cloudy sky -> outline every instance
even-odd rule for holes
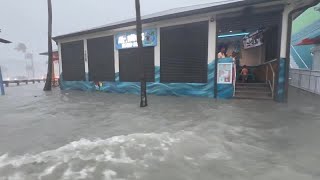
[[[24,43],[27,47],[27,52],[33,53],[34,61],[36,69],[36,76],[41,77],[46,73],[46,57],[38,55],[41,52],[45,52],[47,47],[47,0],[0,0],[1,11],[0,12],[0,27],[1,31],[0,36],[13,42],[12,44],[0,44],[0,65],[5,67],[6,71],[3,76],[9,76],[26,75],[25,64],[31,62],[24,59],[25,55],[21,52],[14,50],[18,43]],[[52,0],[53,10],[53,36],[59,35],[71,32],[103,25],[112,22],[134,17],[135,13],[134,0]],[[178,7],[214,2],[223,0],[141,0],[141,10],[143,15]]]

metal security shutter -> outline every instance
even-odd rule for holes
[[[138,48],[132,48],[130,49],[120,49],[119,52],[119,63],[120,63],[119,67],[120,81],[125,82],[140,82],[141,78],[140,77],[141,75],[140,60],[137,53]],[[155,72],[154,63],[154,47],[145,47],[142,49],[144,63],[145,61],[144,67],[146,74],[146,78],[147,82],[154,82],[154,76]]]
[[[261,27],[268,27],[278,25],[280,24],[282,16],[280,12],[273,12],[275,13],[262,14],[258,14],[244,15],[240,17],[230,18],[225,18],[218,20],[217,25],[218,30],[220,34],[223,33],[229,33],[229,31],[240,31],[244,30],[249,31],[256,30]]]
[[[204,22],[199,22],[195,23],[169,27],[161,28],[160,33],[160,37],[161,47],[160,54],[161,58],[160,63],[160,82],[177,83],[207,83],[207,75],[208,43],[208,22],[206,21]]]
[[[61,46],[62,66],[62,72],[63,80],[70,81],[82,81],[86,79],[85,76],[84,52],[84,46],[83,41],[74,41],[76,42],[62,43]]]
[[[89,76],[89,80],[92,81],[115,81],[115,77],[114,56],[114,45],[113,36],[107,36],[109,37],[104,37],[92,39],[87,40],[88,56]]]

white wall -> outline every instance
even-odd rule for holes
[[[241,49],[241,54],[240,65],[243,66],[243,65],[252,66],[260,65],[260,64],[264,63],[265,57],[265,45],[262,45],[262,46],[246,49]]]
[[[312,49],[313,57],[313,63],[312,70],[316,71],[320,71],[320,46],[319,44],[317,45]]]
[[[216,37],[217,29],[217,24],[215,18],[215,16],[213,16],[214,20],[213,22],[209,21],[209,27],[208,44],[208,64],[212,62],[213,61],[214,61],[217,51],[216,53],[216,44],[217,38],[216,40],[217,36]]]
[[[209,21],[215,15],[208,14],[203,15],[191,17],[187,17],[167,20],[155,23],[143,25],[143,29],[150,28],[157,28],[157,45],[154,49],[154,61],[155,66],[160,66],[160,49],[161,45],[160,38],[160,28],[165,27],[178,25],[191,23],[205,21],[209,22],[209,30],[208,35],[209,39],[208,44],[208,64],[214,60],[216,52],[215,53],[216,45],[216,21],[212,22]],[[134,30],[136,28],[133,26],[130,27],[122,28],[110,31],[104,31],[96,33],[89,34],[82,36],[67,38],[59,41],[58,43],[60,63],[60,72],[62,72],[61,44],[62,43],[70,42],[74,41],[83,40],[84,42],[85,68],[85,72],[88,73],[88,60],[89,62],[87,51],[87,39],[89,39],[107,36],[115,35],[121,32],[125,32],[130,30]],[[116,48],[116,42],[114,42],[114,51],[115,69],[115,73],[119,72],[119,52]]]
[[[58,48],[59,60],[59,74],[63,73],[62,72],[62,58],[61,47],[61,43],[59,43],[61,42],[57,43]]]
[[[284,10],[282,18],[282,24],[281,41],[281,45],[280,58],[286,58],[287,46],[287,41],[288,25],[289,14],[293,9],[293,7],[289,5],[287,5]]]

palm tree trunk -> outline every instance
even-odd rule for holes
[[[140,0],[135,0],[136,16],[136,30],[137,36],[138,52],[138,56],[140,60],[140,72],[141,82],[140,86],[141,92],[140,91],[141,96],[140,107],[144,107],[148,106],[147,100],[146,85],[146,78],[144,65],[145,65],[142,52],[143,48],[142,37],[142,24],[141,19],[140,4]]]
[[[46,81],[44,88],[44,91],[51,91],[52,87],[52,68],[53,64],[52,55],[52,7],[51,0],[47,0],[48,10],[48,67]]]

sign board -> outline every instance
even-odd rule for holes
[[[217,81],[219,81],[216,83],[221,84],[232,84],[233,82],[232,83],[233,69],[233,63],[219,63],[218,66],[218,73],[217,77],[218,77]]]
[[[122,49],[133,48],[138,47],[137,40],[137,36],[135,31],[131,31],[131,32],[120,33],[115,36],[116,48],[117,49]],[[143,30],[142,36],[143,46],[145,47],[156,46],[157,44],[157,30],[155,29],[145,29],[147,30]]]
[[[244,49],[247,49],[260,46],[263,45],[263,32],[265,31],[261,30],[258,30],[250,34],[245,36],[243,39]]]

